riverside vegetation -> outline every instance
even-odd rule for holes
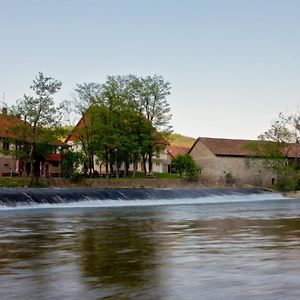
[[[70,125],[76,116],[80,118],[81,125],[72,130],[77,145],[76,150],[70,149],[62,149],[63,160],[60,175],[77,181],[84,177],[94,177],[99,175],[94,167],[96,162],[104,168],[105,178],[123,176],[138,177],[137,167],[141,163],[145,174],[152,174],[152,157],[159,147],[160,143],[164,144],[168,140],[172,140],[171,111],[167,98],[170,94],[171,85],[163,77],[156,75],[152,76],[140,77],[134,75],[116,76],[108,76],[104,83],[90,83],[76,84],[73,101],[66,101],[56,106],[53,97],[62,87],[62,82],[46,76],[40,72],[33,81],[31,88],[33,95],[26,95],[9,108],[10,116],[23,120],[10,129],[15,136],[15,149],[5,150],[5,153],[30,164],[30,184],[38,185],[39,163],[45,155],[49,154],[58,140],[70,133]],[[297,190],[300,186],[300,180],[298,159],[291,161],[288,156],[290,149],[300,141],[300,114],[286,115],[281,113],[268,130],[258,137],[263,143],[253,142],[247,146],[265,158],[266,166],[273,169],[277,176],[276,188],[283,191],[290,190]],[[200,170],[190,156],[180,156],[174,160],[172,171],[184,177],[191,178],[197,178]],[[185,145],[192,145],[194,139],[175,135],[175,139],[180,140]],[[133,165],[133,171],[129,172],[129,165]],[[78,169],[83,169],[79,174]],[[166,174],[165,177],[173,177]]]

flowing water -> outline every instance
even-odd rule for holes
[[[76,201],[71,201],[71,196],[61,195],[53,200],[59,191],[44,191],[37,198],[31,190],[27,192],[27,202],[13,190],[0,191],[1,204],[0,209],[0,299],[146,299],[196,299],[300,299],[300,201],[287,199],[276,194],[260,192],[211,191],[200,195],[195,192],[155,192],[155,197],[150,191],[145,191],[146,196],[129,196],[130,192],[119,191],[123,196],[107,196],[85,195],[81,202],[79,197],[73,196]]]

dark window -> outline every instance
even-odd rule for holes
[[[9,143],[7,142],[3,142],[3,150],[4,150],[8,151],[9,149]]]
[[[59,166],[59,162],[55,161],[53,162],[52,163],[53,167],[58,167]]]

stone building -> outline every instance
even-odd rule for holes
[[[265,165],[263,158],[256,155],[245,146],[252,141],[246,140],[226,139],[199,137],[195,142],[189,151],[189,153],[201,168],[201,175],[202,179],[208,182],[216,184],[222,184],[228,182],[240,184],[248,184],[260,186],[271,186],[274,184],[276,177],[273,171]],[[291,159],[294,154],[291,153]]]

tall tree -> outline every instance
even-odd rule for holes
[[[172,132],[172,126],[170,125],[170,121],[172,116],[170,112],[171,111],[170,106],[167,100],[167,96],[170,95],[170,83],[165,81],[162,76],[155,75],[153,76],[149,76],[140,79],[141,83],[140,87],[141,87],[139,98],[139,108],[153,128],[163,136],[167,135]],[[146,151],[147,152],[143,154],[145,162],[145,158],[146,154],[148,156],[149,168],[149,173],[153,172],[152,171],[152,159],[154,146],[152,142]]]
[[[96,154],[99,159],[104,162],[107,176],[114,171],[115,165],[117,177],[119,173],[119,168],[123,163],[124,167],[126,176],[130,163],[133,163],[136,169],[138,161],[143,157],[144,168],[147,172],[146,163],[147,157],[149,162],[149,171],[152,172],[152,158],[153,146],[155,142],[162,138],[163,135],[171,131],[171,127],[169,124],[171,116],[169,104],[166,99],[170,92],[170,84],[164,81],[161,76],[149,76],[144,78],[131,75],[124,76],[108,76],[104,84],[89,83],[89,84],[77,85],[76,90],[77,95],[75,105],[81,114],[81,121],[78,138],[87,157],[90,162],[90,173],[92,173],[93,155]]]
[[[54,141],[55,137],[55,132],[54,128],[59,124],[60,117],[59,112],[59,107],[56,107],[54,102],[53,95],[60,90],[62,83],[50,77],[46,77],[41,71],[35,78],[30,88],[35,94],[31,96],[25,94],[21,100],[18,100],[16,106],[12,107],[13,112],[21,118],[24,122],[24,126],[23,130],[26,137],[26,141],[29,146],[30,176],[31,178],[30,183],[33,184],[35,177],[37,183],[39,173],[39,169],[37,157],[38,157],[41,150],[45,151],[43,144],[48,144]]]
[[[91,176],[94,172],[94,159],[95,149],[94,138],[95,128],[94,130],[95,122],[95,108],[97,108],[96,102],[101,94],[102,85],[95,83],[84,83],[82,84],[77,84],[75,90],[75,94],[72,101],[69,105],[74,113],[80,117],[80,127],[76,127],[76,142],[80,143],[84,157],[84,172],[89,174]]]

